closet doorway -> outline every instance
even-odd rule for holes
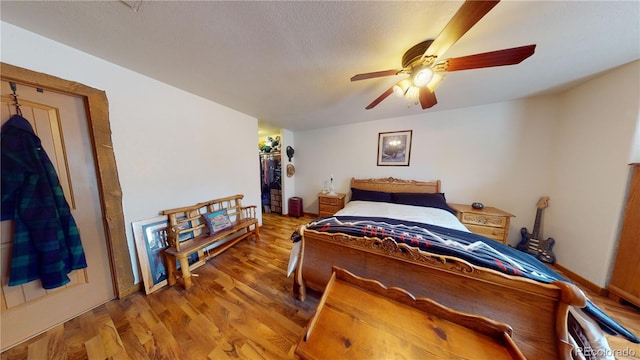
[[[270,213],[283,214],[283,191],[282,174],[281,137],[277,135],[263,137],[264,139],[259,139],[260,173],[261,195],[262,213]]]
[[[264,213],[272,213],[283,214],[282,192],[281,163],[281,156],[279,152],[277,153],[260,154],[261,174],[261,195],[263,210]]]

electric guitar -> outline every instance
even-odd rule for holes
[[[540,234],[540,226],[543,209],[548,206],[549,196],[542,196],[537,203],[537,209],[533,232],[531,235],[526,228],[521,228],[521,234],[522,238],[516,248],[532,255],[542,261],[551,264],[555,263],[555,256],[552,251],[555,241],[552,237],[542,241]]]

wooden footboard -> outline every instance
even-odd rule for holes
[[[506,275],[492,270],[477,267],[457,258],[431,254],[390,239],[355,237],[339,234],[329,234],[306,230],[303,225],[299,230],[302,237],[301,253],[294,278],[294,291],[299,299],[304,299],[307,287],[322,292],[331,276],[333,266],[341,267],[360,277],[378,280],[386,285],[403,288],[417,297],[427,297],[443,305],[459,311],[479,315],[508,324],[513,328],[513,339],[528,359],[571,359],[571,346],[568,341],[567,319],[569,306],[583,307],[586,303],[585,295],[574,285],[562,282],[543,284],[528,279]]]

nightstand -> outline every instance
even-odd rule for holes
[[[342,193],[337,193],[334,195],[320,193],[318,196],[319,212],[318,216],[332,216],[336,212],[344,207],[346,194]]]
[[[514,215],[494,207],[485,207],[482,209],[474,209],[469,205],[451,204],[447,204],[456,211],[458,219],[464,224],[467,229],[474,233],[479,234],[500,242],[504,244],[508,244],[508,236],[510,220]]]

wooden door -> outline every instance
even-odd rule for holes
[[[619,240],[617,253],[612,276],[608,289],[612,297],[624,299],[640,307],[640,199],[640,163],[636,163],[632,165],[632,174],[625,211],[622,228]]]
[[[91,140],[83,98],[38,89],[21,84],[16,85],[23,116],[30,122],[57,171],[66,198],[78,227],[88,264],[88,268],[70,273],[71,282],[63,287],[51,290],[43,289],[39,280],[18,286],[7,286],[12,242],[11,221],[2,221],[0,225],[1,300],[0,314],[1,346],[3,350],[112,299],[115,295],[105,233]],[[2,81],[2,97],[1,120],[3,125],[16,111],[8,82]]]

